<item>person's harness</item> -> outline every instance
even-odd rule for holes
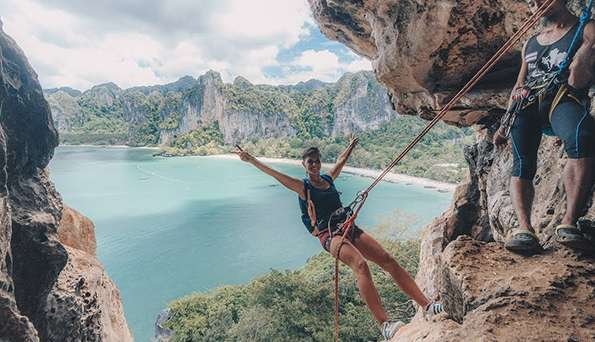
[[[537,103],[540,113],[544,103],[553,95],[553,99],[548,109],[548,125],[542,129],[543,133],[547,135],[554,135],[551,125],[551,117],[554,110],[565,97],[569,98],[581,105],[586,104],[584,99],[581,99],[574,89],[568,85],[567,80],[568,69],[579,47],[579,42],[581,42],[585,27],[590,19],[594,0],[589,0],[589,2],[583,9],[579,19],[579,23],[565,57],[561,63],[558,70],[545,74],[541,77],[530,81],[524,84],[523,87],[529,89],[529,95],[513,102],[502,119],[501,125],[504,129],[505,136],[508,137],[515,119],[524,109]]]

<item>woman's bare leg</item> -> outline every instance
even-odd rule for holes
[[[374,284],[372,278],[369,268],[366,261],[360,252],[346,239],[340,249],[339,261],[340,260],[351,268],[357,279],[357,286],[361,296],[376,320],[380,325],[388,320],[388,316],[381,303],[380,297]],[[331,250],[333,255],[336,255],[337,248],[340,244],[341,237],[336,235],[331,242]]]
[[[390,274],[401,290],[405,293],[424,309],[431,303],[419,288],[409,273],[399,265],[392,255],[385,250],[372,236],[364,232],[355,240],[354,245],[361,253],[365,258],[375,263]]]

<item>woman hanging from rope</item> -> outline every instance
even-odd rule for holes
[[[321,156],[318,148],[312,147],[304,151],[302,158],[302,162],[308,177],[302,180],[291,177],[275,170],[264,164],[238,146],[237,153],[243,161],[250,163],[260,170],[274,178],[287,188],[297,193],[302,213],[302,220],[311,234],[317,237],[325,250],[335,256],[339,250],[339,260],[349,266],[355,274],[357,281],[357,286],[361,296],[376,320],[381,326],[382,335],[386,339],[392,338],[403,323],[399,321],[391,321],[381,303],[380,297],[374,284],[366,260],[374,262],[391,275],[400,289],[422,307],[428,315],[433,315],[443,312],[443,305],[431,302],[422,292],[409,274],[397,262],[373,237],[354,225],[340,248],[342,231],[340,225],[346,218],[346,213],[340,199],[340,194],[335,186],[334,181],[339,175],[358,142],[358,138],[354,138],[346,149],[339,157],[336,163],[328,174],[321,174]]]

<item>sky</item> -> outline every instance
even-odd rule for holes
[[[123,88],[172,82],[186,75],[197,77],[209,70],[220,72],[225,82],[231,82],[236,76],[243,76],[253,83],[264,84],[292,84],[314,78],[330,82],[336,81],[343,73],[371,69],[370,61],[357,55],[340,43],[329,40],[321,34],[313,19],[306,0],[95,0],[91,1],[69,0],[0,0],[0,18],[4,25],[4,31],[15,39],[38,74],[43,88],[67,86],[83,90],[102,83],[113,82]]]

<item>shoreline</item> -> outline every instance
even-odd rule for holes
[[[458,184],[442,182],[426,178],[419,177],[396,173],[390,172],[382,180],[393,183],[408,185],[417,185],[432,190],[436,190],[440,192],[453,192]],[[378,170],[345,166],[342,172],[358,176],[369,178],[376,178],[383,170]],[[279,158],[259,157],[258,160],[268,163],[286,164],[297,165],[301,165],[301,161],[299,160],[284,158]],[[223,159],[232,159],[239,160],[236,154],[218,154],[220,155],[198,156],[195,157]],[[326,163],[322,163],[321,167],[330,168],[335,164]]]
[[[162,149],[158,147],[146,146],[139,146],[117,145],[105,145],[83,144],[64,144],[60,143],[57,147],[86,147],[107,148],[138,148],[145,149],[160,150]]]
[[[442,182],[426,178],[390,172],[382,179],[390,183],[409,185],[416,185],[427,189],[445,193],[448,192],[453,192],[458,184],[452,183]],[[372,179],[376,178],[382,171],[373,169],[352,167],[353,166],[345,166],[342,172],[349,174]],[[86,147],[117,148],[139,148],[155,150],[162,150],[158,147],[133,147],[125,145],[102,145],[82,144],[76,145],[72,144],[61,144],[58,146],[71,147]],[[267,163],[282,164],[301,165],[301,161],[296,159],[282,158],[259,157],[258,160]],[[200,156],[192,155],[186,157],[228,159],[239,160],[237,155],[233,154],[217,154],[215,155]],[[321,166],[327,169],[331,168],[334,164],[323,162]]]

